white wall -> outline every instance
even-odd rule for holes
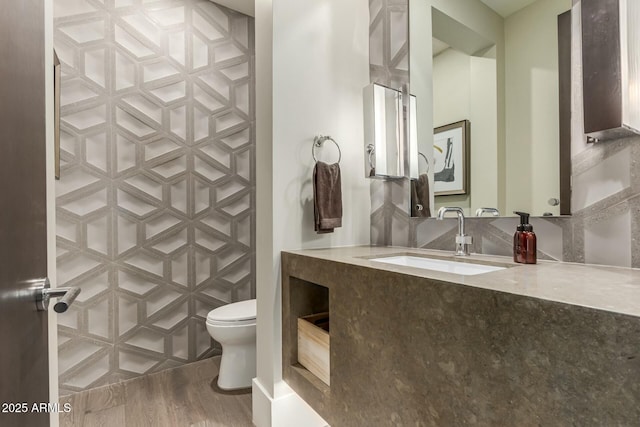
[[[497,178],[497,92],[496,59],[472,56],[455,49],[450,48],[433,58],[433,78],[434,128],[463,120],[471,120],[470,147],[470,194],[455,196],[441,196],[435,198],[435,211],[443,206],[457,206],[463,208],[466,215],[472,215],[478,207],[498,207]]]
[[[473,56],[471,60],[470,108],[471,134],[471,184],[471,209],[468,215],[474,215],[477,208],[484,207],[499,207],[498,188],[498,133],[497,64],[494,58]],[[501,212],[502,216],[507,212]]]
[[[256,0],[257,145],[257,228],[258,372],[254,385],[254,422],[259,426],[275,425],[286,426],[282,414],[289,411],[290,391],[282,381],[280,251],[290,249],[369,244],[369,185],[364,176],[362,88],[369,83],[368,32],[369,17],[367,0],[340,2],[328,0]],[[313,137],[318,134],[330,135],[338,141],[342,150],[343,226],[332,234],[318,235],[313,231],[313,214],[311,177],[313,165],[311,150]],[[330,144],[318,151],[328,162],[337,158],[336,148]],[[314,426],[312,419],[302,420],[291,420],[293,426]]]
[[[433,58],[433,78],[434,128],[469,118],[470,111],[471,79],[471,56],[452,48],[450,48]]]
[[[510,16],[505,21],[506,117],[507,213],[516,210],[523,210],[539,216],[548,211],[558,216],[560,208],[547,205],[547,199],[559,197],[559,141],[557,16],[571,8],[571,0],[539,0],[533,4]]]
[[[471,56],[457,50],[450,48],[433,58],[433,127],[435,128],[463,120],[470,120],[471,73]],[[432,215],[436,213],[439,208],[445,206],[457,206],[462,208],[468,216],[471,209],[472,198],[468,195],[435,197],[433,206]],[[475,146],[476,139],[473,134],[475,127],[472,121],[471,134],[472,147]],[[435,167],[431,170],[435,173]]]

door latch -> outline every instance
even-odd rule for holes
[[[75,300],[81,291],[80,287],[63,287],[52,289],[48,278],[47,278],[36,281],[36,287],[35,285],[36,295],[36,306],[38,311],[47,311],[49,304],[51,298],[60,298],[54,305],[54,310],[58,313],[64,313]]]

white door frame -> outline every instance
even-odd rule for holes
[[[45,69],[46,87],[45,91],[46,113],[46,166],[47,188],[47,261],[48,275],[52,287],[57,287],[56,252],[56,219],[55,212],[56,208],[55,193],[54,142],[54,99],[53,84],[54,80],[53,67],[53,0],[44,0],[45,50]],[[58,402],[59,397],[58,386],[58,336],[57,313],[53,310],[48,310],[49,372],[49,402],[53,403]],[[50,427],[59,427],[59,414],[51,411],[50,418]]]

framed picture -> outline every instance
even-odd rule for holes
[[[434,172],[434,192],[435,196],[455,195],[461,195],[469,193],[470,161],[469,155],[470,139],[470,123],[467,119],[458,122],[443,126],[434,129],[434,160],[433,164]]]

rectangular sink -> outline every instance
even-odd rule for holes
[[[460,262],[421,257],[413,256],[404,255],[400,256],[393,256],[369,259],[372,261],[403,266],[418,268],[435,271],[445,272],[462,275],[477,275],[506,269],[503,267],[465,262]]]

